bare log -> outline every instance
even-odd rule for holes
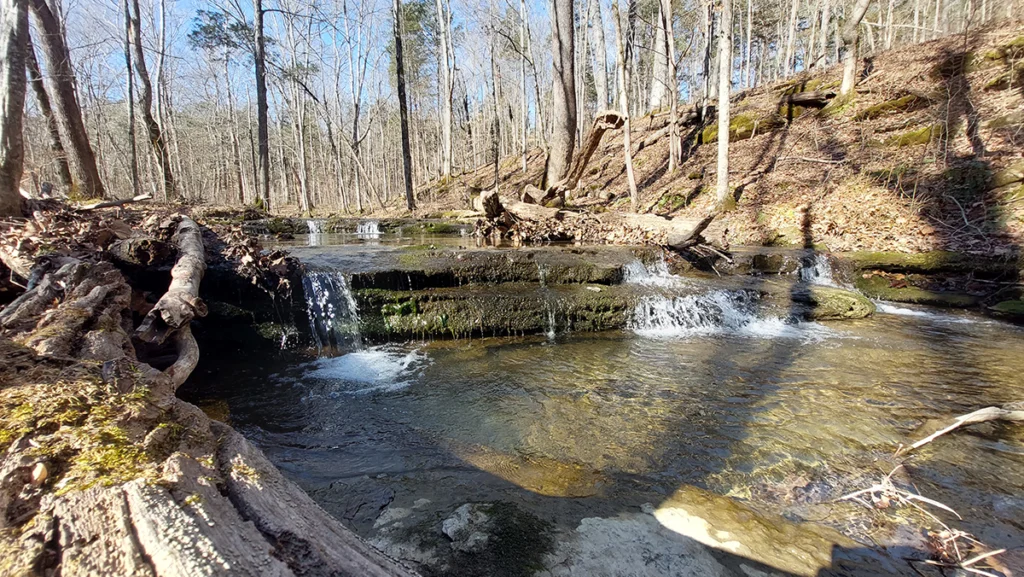
[[[701,235],[706,228],[710,225],[717,215],[717,213],[712,213],[701,220],[689,230],[670,234],[667,238],[667,246],[672,249],[677,251],[681,251],[700,243],[702,239]]]
[[[800,106],[823,107],[828,104],[831,99],[835,97],[836,93],[832,91],[810,91],[786,95],[781,99],[780,104]]]
[[[178,248],[179,257],[171,272],[172,281],[167,291],[147,315],[136,332],[136,336],[146,342],[153,344],[161,344],[175,331],[187,328],[193,318],[206,316],[207,311],[206,306],[198,295],[200,282],[206,270],[205,255],[200,228],[192,219],[182,216],[173,239]]]
[[[76,208],[78,212],[85,212],[105,208],[116,207],[138,202],[149,200],[153,198],[151,194],[142,194],[129,199],[113,200],[94,203]]]
[[[621,128],[626,120],[618,111],[606,110],[599,113],[595,118],[592,129],[583,145],[575,155],[565,178],[549,187],[539,204],[545,204],[557,196],[564,196],[565,191],[575,189],[591,158],[598,147],[603,136],[606,131]]]
[[[922,446],[945,434],[953,431],[963,426],[985,422],[1000,420],[1015,422],[1024,422],[1024,407],[1020,408],[1015,405],[1011,408],[987,407],[955,418],[952,423],[942,428],[936,432],[918,441],[906,448],[902,448],[897,453],[906,453]]]
[[[536,204],[532,204],[521,202],[510,202],[505,206],[505,210],[514,217],[521,220],[537,221],[554,218],[561,219],[564,213],[560,210],[556,208],[550,208]]]

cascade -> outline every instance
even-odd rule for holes
[[[338,346],[344,343],[350,343],[358,349],[362,347],[357,306],[347,278],[342,273],[322,271],[312,271],[303,276],[303,285],[311,333],[318,348],[321,352],[325,349]]]

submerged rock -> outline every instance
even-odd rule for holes
[[[442,522],[442,531],[452,542],[452,547],[460,551],[469,552],[477,550],[486,545],[490,538],[490,534],[494,529],[491,517],[488,512],[491,508],[491,504],[472,504],[468,503],[461,506],[449,517]]]
[[[875,305],[868,299],[856,292],[838,288],[821,286],[813,286],[794,294],[793,300],[811,305],[810,309],[805,315],[808,320],[836,320],[865,318],[875,312]]]

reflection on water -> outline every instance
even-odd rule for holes
[[[233,422],[322,504],[370,537],[376,512],[348,514],[350,500],[370,500],[383,491],[397,503],[428,499],[440,514],[466,502],[512,500],[560,526],[572,528],[584,517],[611,517],[645,503],[662,503],[684,486],[694,486],[744,501],[756,509],[829,525],[860,539],[893,539],[869,512],[832,501],[847,491],[865,487],[892,468],[888,458],[897,445],[916,439],[922,423],[1024,398],[1024,332],[1007,324],[914,309],[883,308],[871,319],[809,327],[781,324],[780,333],[763,333],[741,323],[732,330],[700,330],[700,319],[668,338],[649,338],[641,331],[387,345],[309,362],[263,359],[223,371],[230,379],[198,376],[185,396],[227,400]],[[925,495],[953,505],[966,520],[958,525],[994,547],[1018,547],[1024,537],[1016,496],[1024,495],[1024,436],[1020,428],[986,425],[949,435],[923,448],[908,464],[909,480]],[[713,322],[725,327],[744,303],[724,299]],[[784,330],[804,331],[793,339]]]

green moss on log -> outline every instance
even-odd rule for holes
[[[976,256],[947,251],[932,251],[912,254],[893,252],[869,251],[861,251],[841,255],[841,259],[849,262],[855,270],[879,270],[887,272],[919,274],[952,273],[998,273],[1013,272],[1016,266],[1013,262],[996,259],[987,259]]]
[[[741,113],[732,117],[730,121],[730,141],[739,141],[748,139],[758,134],[769,132],[786,124],[785,119],[777,115],[772,115],[760,117],[747,113]],[[718,134],[718,127],[717,123],[705,128],[701,133],[701,141],[705,144],[716,142]]]
[[[945,132],[944,124],[936,123],[890,137],[883,143],[888,146],[905,147],[927,144],[942,137]]]
[[[927,104],[927,100],[916,95],[911,94],[895,99],[886,101],[869,107],[855,114],[854,119],[858,121],[867,120],[898,112],[906,112],[916,110]]]

